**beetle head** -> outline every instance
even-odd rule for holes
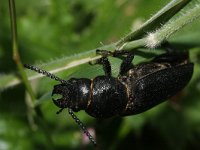
[[[56,96],[57,98],[55,99],[53,98],[53,101],[55,105],[61,108],[69,108],[76,112],[83,109],[87,106],[88,93],[86,93],[80,90],[81,89],[82,89],[81,83],[84,83],[84,81],[77,79],[71,79],[66,82],[67,83],[62,83],[54,86],[53,93],[52,91],[52,96],[54,97]],[[58,95],[60,97],[57,97]],[[88,92],[87,89],[86,91]]]
[[[52,98],[53,101],[56,106],[60,108],[68,108],[70,107],[71,99],[70,101],[70,96],[72,92],[71,86],[68,84],[57,84],[59,85],[55,85],[53,91],[52,90],[52,95],[53,97],[57,96],[61,97],[60,96],[62,97],[57,99]]]

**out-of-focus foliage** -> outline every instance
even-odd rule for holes
[[[29,64],[44,62],[48,62],[54,59],[59,59],[63,56],[68,56],[76,54],[101,46],[102,43],[107,44],[118,40],[132,29],[138,26],[169,2],[169,0],[165,1],[155,0],[92,0],[61,0],[57,1],[53,0],[30,1],[18,0],[16,2],[19,49],[22,61]],[[200,29],[199,31],[200,22],[197,21],[192,24],[171,37],[169,41],[175,44],[178,49],[190,48],[191,59],[195,64],[195,68],[193,77],[189,85],[180,93],[170,100],[142,114],[121,118],[114,118],[106,120],[96,120],[89,116],[83,111],[76,113],[79,117],[88,127],[95,128],[99,139],[101,139],[100,147],[107,149],[167,149],[165,150],[174,149],[179,150],[200,149],[200,63],[200,51],[199,46]],[[32,85],[36,94],[38,99],[44,100],[44,103],[39,101],[36,110],[39,115],[34,117],[34,122],[28,121],[28,112],[25,99],[28,99],[24,86],[20,85],[0,92],[0,150],[5,150],[10,149],[14,150],[57,149],[94,149],[83,137],[78,126],[66,111],[56,116],[57,108],[51,101],[49,97],[51,91],[53,87],[57,82],[45,78],[39,81],[34,81]],[[12,59],[10,22],[7,2],[0,0],[0,74],[16,73],[16,67]],[[85,65],[80,66],[76,72],[71,69],[61,75],[64,78],[71,73],[73,77],[94,77],[103,73],[100,67]],[[113,72],[117,72],[118,65],[113,58],[114,68]],[[143,59],[139,57],[135,59]]]

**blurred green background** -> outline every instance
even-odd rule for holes
[[[60,59],[65,56],[71,56],[101,46],[102,44],[109,44],[118,40],[126,34],[140,25],[170,1],[150,0],[152,1],[142,0],[83,0],[46,0],[34,1],[16,0],[19,51],[23,63],[33,64],[49,62],[55,59]],[[170,100],[142,114],[122,118],[118,117],[105,120],[97,120],[89,116],[83,111],[78,112],[77,115],[80,119],[92,132],[96,129],[96,135],[99,139],[99,146],[95,149],[128,149],[141,150],[145,149],[152,150],[160,149],[165,150],[194,150],[200,149],[200,47],[200,21],[196,21],[175,34],[168,40],[179,48],[190,48],[191,61],[195,63],[195,68],[192,80],[186,88]],[[68,114],[66,110],[59,115],[56,115],[57,108],[52,102],[49,96],[53,87],[57,82],[53,81],[48,78],[44,78],[31,83],[38,99],[47,99],[36,107],[37,115],[31,120],[29,111],[26,104],[28,97],[22,84],[6,89],[1,90],[0,97],[0,150],[25,150],[54,149],[58,150],[69,149],[93,149],[93,145],[91,145],[83,135],[78,126]],[[12,57],[11,35],[9,9],[7,1],[0,0],[0,75],[17,74],[17,69]],[[65,71],[58,75],[64,78],[75,77],[94,77],[102,73],[101,67],[93,67],[86,64],[79,67]],[[115,73],[118,67],[118,63],[113,65]]]

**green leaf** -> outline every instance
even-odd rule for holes
[[[117,45],[121,45],[126,42],[135,40],[136,39],[141,39],[139,38],[143,37],[149,32],[155,31],[158,27],[159,28],[164,24],[178,12],[186,5],[192,0],[173,0],[164,7],[154,15],[148,20],[138,29],[137,29],[130,33],[117,43],[119,44]]]

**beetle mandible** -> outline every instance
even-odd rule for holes
[[[59,94],[63,97],[57,100],[53,99],[54,104],[62,109],[58,112],[61,112],[64,108],[68,108],[69,112],[75,120],[87,134],[91,141],[96,144],[94,140],[82,124],[80,125],[80,121],[73,113],[84,109],[89,115],[98,118],[109,118],[117,115],[122,116],[126,116],[141,113],[153,107],[167,99],[173,96],[187,85],[191,78],[193,73],[193,63],[189,62],[188,52],[177,53],[171,49],[167,49],[165,53],[157,56],[149,62],[146,62],[135,65],[131,62],[134,58],[134,53],[129,51],[116,51],[112,52],[104,50],[97,50],[97,53],[103,56],[95,63],[102,64],[105,74],[102,76],[98,76],[93,79],[81,78],[74,78],[67,80],[63,80],[48,72],[33,66],[25,64],[25,67],[47,76],[62,83],[54,86],[52,95]],[[121,58],[124,56],[120,68],[118,77],[112,77],[110,64],[107,58],[108,55]]]

